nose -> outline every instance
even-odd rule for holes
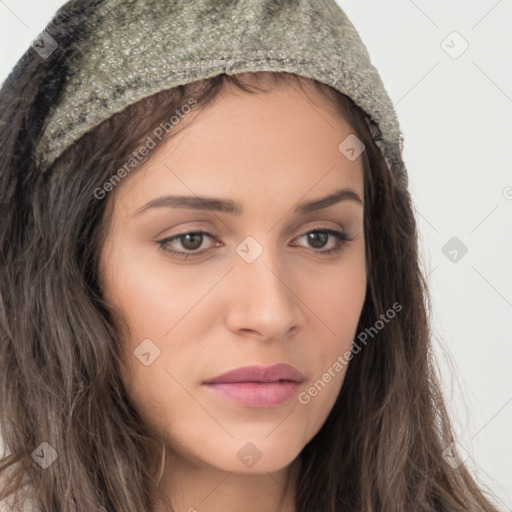
[[[266,340],[284,339],[300,328],[303,322],[300,297],[294,289],[296,284],[290,271],[283,263],[283,257],[279,258],[275,251],[265,248],[262,253],[253,263],[247,263],[244,259],[239,257],[235,258],[235,267],[230,274],[226,302],[227,307],[226,326],[233,332],[237,334],[247,331],[254,333]]]

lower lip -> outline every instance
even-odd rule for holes
[[[277,406],[286,402],[294,396],[300,386],[300,382],[288,381],[281,381],[277,382],[264,383],[250,382],[228,383],[216,383],[206,384],[207,388],[240,404],[249,407],[261,408]]]

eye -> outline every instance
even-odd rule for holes
[[[157,242],[163,250],[177,256],[185,258],[198,256],[208,251],[211,248],[205,248],[198,250],[203,244],[205,237],[213,239],[216,237],[205,231],[192,231],[175,235]],[[348,242],[353,240],[344,232],[326,228],[315,228],[298,237],[296,241],[304,237],[316,254],[334,254],[340,252]],[[334,239],[335,245],[328,249],[323,249],[329,240],[329,238]],[[176,250],[171,244],[179,240],[182,250]]]
[[[312,248],[318,250],[314,251],[321,254],[334,254],[342,251],[345,245],[349,242],[353,240],[344,232],[326,228],[315,228],[303,234],[298,239],[305,237],[308,243],[312,244]],[[324,247],[329,239],[329,237],[334,238],[335,245],[329,249],[320,250]]]
[[[178,234],[160,241],[158,243],[164,250],[172,254],[186,258],[190,256],[195,256],[205,252],[209,249],[198,250],[201,246],[205,236],[210,238],[214,238],[212,235],[204,231],[192,231],[184,233]],[[185,251],[173,249],[171,245],[175,240],[179,240],[182,247]],[[190,251],[192,252],[185,252]]]

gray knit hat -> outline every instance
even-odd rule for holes
[[[45,127],[37,148],[37,155],[40,165],[50,165],[71,145],[87,132],[114,114],[146,97],[173,87],[224,73],[231,75],[243,72],[270,71],[294,73],[329,85],[348,96],[366,112],[368,125],[392,172],[403,186],[407,187],[407,173],[401,158],[403,139],[393,105],[363,43],[351,22],[335,0],[107,0],[98,6],[86,23],[85,29],[69,61],[69,71],[63,90]]]

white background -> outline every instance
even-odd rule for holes
[[[405,139],[404,158],[409,171],[410,188],[415,204],[421,239],[422,263],[429,280],[433,302],[434,345],[442,372],[444,388],[460,444],[469,454],[469,465],[480,480],[488,485],[502,500],[502,510],[512,510],[512,244],[512,0],[451,1],[431,0],[338,0],[360,34],[395,106]],[[0,0],[0,81],[4,80],[10,70],[63,2],[59,0]],[[441,250],[451,237],[457,237],[469,250],[454,263]],[[453,59],[465,44],[470,44],[465,52]]]

